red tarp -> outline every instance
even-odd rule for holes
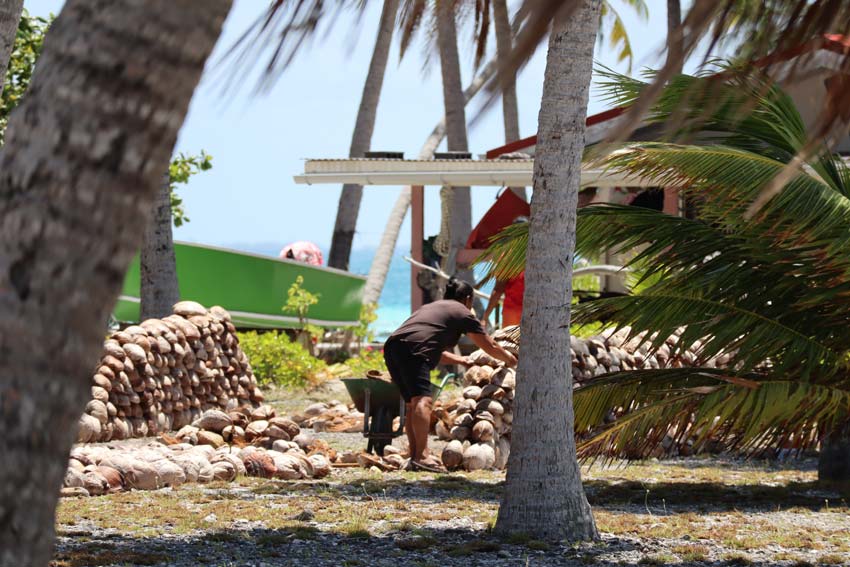
[[[466,245],[466,249],[486,249],[490,244],[490,239],[518,217],[523,216],[530,217],[530,205],[523,200],[510,190],[506,188],[484,215],[476,227],[472,230]]]

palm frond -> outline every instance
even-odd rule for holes
[[[814,447],[828,433],[849,420],[846,409],[850,403],[850,393],[845,384],[800,382],[773,376],[753,376],[755,387],[743,387],[727,380],[716,370],[693,368],[685,369],[632,372],[631,383],[621,395],[619,385],[623,381],[612,375],[604,381],[592,382],[575,393],[577,433],[589,432],[578,444],[578,455],[584,459],[613,457],[644,458],[667,437],[677,445],[689,440],[697,451],[710,443],[723,450],[736,450],[750,455],[781,448],[805,449]],[[612,423],[600,426],[600,418],[613,409],[623,414]]]
[[[825,269],[845,278],[850,272],[850,258],[846,253],[850,238],[850,200],[820,180],[803,172],[797,174],[784,191],[769,203],[755,222],[745,217],[749,205],[759,192],[784,166],[781,162],[754,153],[721,146],[679,146],[668,144],[645,143],[631,145],[626,149],[611,155],[606,161],[609,168],[648,180],[661,186],[681,187],[685,193],[699,198],[703,204],[701,215],[707,222],[716,223],[724,229],[743,236],[758,236],[765,245],[793,248]]]

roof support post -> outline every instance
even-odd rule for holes
[[[411,186],[411,256],[416,262],[424,263],[423,251],[424,231],[424,186]],[[411,263],[411,310],[415,311],[423,305],[423,292],[418,283],[419,268]]]

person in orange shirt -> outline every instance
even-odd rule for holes
[[[524,289],[524,272],[518,276],[506,281],[497,280],[489,300],[483,316],[483,321],[486,322],[498,303],[500,299],[504,296],[502,312],[502,327],[520,324],[521,319]]]
[[[505,281],[497,280],[485,310],[482,321],[485,326],[490,315],[497,305],[500,299],[504,296],[504,300],[502,310],[502,327],[517,325],[521,324],[521,319],[524,289],[524,271],[514,278]],[[519,217],[514,220],[512,224],[528,222],[527,217]]]

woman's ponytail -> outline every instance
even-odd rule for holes
[[[453,299],[458,301],[464,303],[473,295],[473,287],[466,281],[451,277],[447,282],[444,295],[444,299]]]

